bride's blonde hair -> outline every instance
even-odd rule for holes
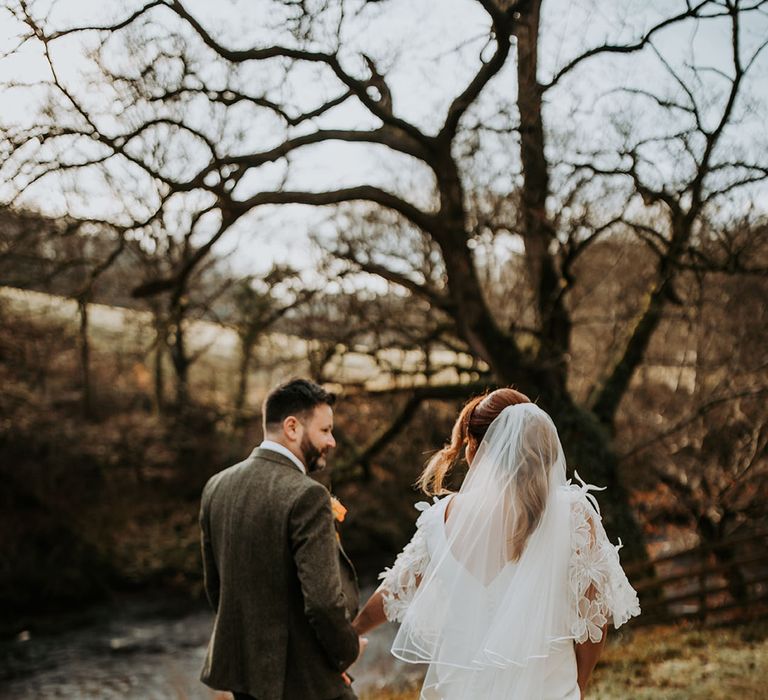
[[[509,560],[516,561],[521,556],[529,537],[538,526],[544,512],[549,491],[549,480],[550,468],[557,458],[558,444],[556,431],[549,417],[536,417],[526,423],[520,440],[521,466],[517,473],[516,486],[517,499],[515,506],[517,511],[513,529],[507,540],[507,551]]]
[[[463,407],[453,427],[450,442],[431,457],[416,484],[424,493],[430,496],[451,493],[444,486],[444,481],[464,449],[468,449],[471,454],[475,453],[488,428],[505,407],[525,403],[530,403],[530,399],[524,394],[510,387],[505,387],[470,399]]]

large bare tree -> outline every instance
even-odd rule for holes
[[[254,210],[277,205],[359,205],[353,221],[392,216],[407,256],[353,246],[346,230],[336,250],[360,271],[381,277],[430,305],[445,347],[470,354],[487,367],[497,383],[513,383],[541,401],[559,425],[570,460],[590,480],[612,488],[605,516],[634,556],[642,556],[642,538],[628,506],[612,441],[617,412],[668,304],[675,302],[675,282],[681,269],[706,263],[706,220],[722,215],[768,174],[765,154],[742,152],[731,127],[750,119],[749,76],[766,45],[746,32],[745,23],[764,19],[768,0],[690,0],[651,5],[643,18],[628,16],[601,35],[590,32],[542,64],[541,46],[552,37],[568,38],[556,11],[542,30],[543,0],[466,0],[474,12],[455,51],[460,67],[427,117],[408,117],[402,103],[420,99],[390,75],[402,59],[377,48],[389,8],[410,14],[395,3],[334,0],[314,3],[289,0],[235,6],[228,23],[211,21],[183,0],[156,0],[134,5],[119,18],[103,24],[63,26],[35,0],[15,0],[8,9],[26,29],[19,45],[37,44],[49,67],[49,105],[40,119],[4,130],[2,172],[9,201],[55,175],[122,179],[134,205],[116,223],[136,233],[167,223],[174,211],[190,211],[189,250],[179,268],[139,290],[144,294],[179,289],[227,232],[246,230]],[[654,251],[657,259],[615,356],[589,358],[604,368],[587,398],[576,396],[570,383],[573,326],[570,297],[579,258],[595,241],[619,231],[631,231]],[[291,165],[305,153],[344,142],[393,156],[388,183],[340,185],[331,171],[316,168],[311,188],[291,187]],[[595,82],[623,61],[654,67],[653,78],[612,96],[624,109],[595,114],[591,139],[568,126],[568,112],[554,102]],[[664,52],[666,34],[676,27],[690,33],[705,25],[729,33],[729,57],[715,65],[676,60]],[[512,267],[521,293],[504,304],[497,291],[515,286],[502,275],[489,274],[500,240],[511,238],[524,254],[525,268]],[[57,47],[77,36],[87,37],[94,61],[89,78],[72,79],[57,62]],[[264,31],[249,26],[245,7],[258,7]],[[415,239],[424,254],[416,270],[407,263]],[[494,149],[506,150],[502,168],[494,164]],[[722,264],[750,268],[743,256]]]

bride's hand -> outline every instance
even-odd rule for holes
[[[368,644],[368,639],[364,637],[359,637],[359,652],[357,657],[358,661],[360,657],[361,657],[365,650]]]

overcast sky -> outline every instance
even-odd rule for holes
[[[365,22],[348,45],[350,52],[361,51],[383,59],[397,114],[432,132],[451,99],[462,89],[477,67],[477,57],[486,41],[489,20],[474,0],[390,0],[364,14]],[[545,0],[539,70],[543,80],[586,46],[634,38],[672,8],[683,8],[685,3],[673,0]],[[600,59],[575,72],[563,85],[547,95],[546,122],[566,131],[573,114],[578,115],[574,128],[583,131],[585,140],[602,129],[607,115],[615,113],[622,98],[610,90],[620,87],[654,88],[667,79],[658,61],[649,51],[639,56]],[[400,158],[389,158],[380,148],[335,143],[307,149],[291,162],[289,187],[318,189],[318,178],[335,185],[368,183],[391,187],[395,179],[418,204],[428,196],[429,176]],[[263,45],[275,36],[268,26],[278,18],[265,12],[265,0],[186,0],[189,9],[229,45],[239,47]],[[689,62],[728,70],[730,43],[729,26],[723,22],[708,22],[696,27],[692,22],[661,33],[655,43],[666,59],[679,68]],[[266,229],[281,227],[281,236],[264,236],[245,258],[248,266],[295,255],[294,245],[321,214],[297,207],[289,213],[261,212],[248,226]],[[142,2],[119,0],[48,0],[35,6],[39,16],[47,12],[50,23],[58,27],[123,18]],[[0,60],[0,82],[47,80],[49,71],[37,45],[30,43],[23,51]],[[54,57],[64,80],[75,86],[86,65],[82,55],[94,39],[79,35],[58,44]],[[15,92],[3,98],[2,122],[5,126],[27,121],[39,99],[33,91]],[[482,99],[489,107],[515,93],[514,69],[512,61],[487,89]],[[752,73],[749,91],[759,109],[764,108],[768,92],[768,56],[764,55]],[[65,205],[47,186],[26,194],[25,202],[56,213]],[[743,33],[745,51],[768,36],[768,15],[756,17]],[[768,146],[765,119],[746,123],[744,139],[758,149]],[[0,18],[0,52],[12,49],[22,28],[7,17]],[[323,92],[319,81],[308,71],[298,91],[308,103]],[[285,176],[284,165],[276,165],[253,181],[254,188],[273,186]],[[334,115],[335,122],[350,126],[363,126],[360,112],[346,107]],[[270,137],[255,125],[250,138],[258,149],[270,146]],[[106,198],[90,197],[90,206],[110,206]],[[237,238],[233,235],[220,249],[233,246]],[[505,155],[500,148],[499,168],[503,170]],[[712,87],[714,97],[718,80],[713,78]]]

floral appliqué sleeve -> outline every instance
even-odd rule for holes
[[[430,560],[429,550],[427,545],[426,524],[431,505],[425,502],[420,502],[415,506],[418,510],[423,511],[416,524],[417,528],[412,538],[397,557],[392,567],[386,569],[380,573],[378,578],[383,582],[380,587],[383,597],[384,612],[389,621],[402,622],[406,612],[416,592],[421,577],[425,572]]]
[[[592,498],[583,486],[571,505],[572,544],[568,572],[571,612],[571,632],[576,643],[601,642],[603,626],[612,621],[616,629],[632,617],[640,614],[639,601],[621,566],[618,552],[622,545],[612,545],[605,532],[599,513],[591,503]]]

